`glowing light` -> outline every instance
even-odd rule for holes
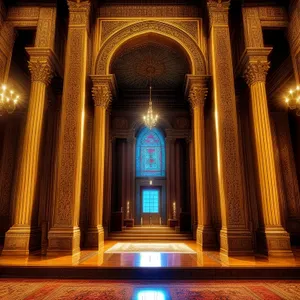
[[[287,97],[285,97],[285,102],[289,109],[294,110],[296,110],[296,114],[297,116],[300,115],[300,85],[297,85],[295,89],[295,90],[290,89],[289,92],[290,95]]]
[[[141,252],[140,254],[139,252],[140,258],[140,262],[139,266],[142,267],[161,267],[161,253],[157,252]]]
[[[140,291],[137,293],[137,297],[134,299],[143,300],[164,300],[166,299],[165,295],[162,291],[150,290],[143,290],[145,291]]]
[[[152,106],[152,88],[150,85],[150,90],[149,107],[147,113],[148,114],[143,117],[145,125],[151,130],[154,126],[155,127],[158,120],[158,116],[157,113],[154,117]]]
[[[14,91],[12,89],[8,89],[8,87],[4,84],[2,84],[1,89],[2,87],[2,92],[0,95],[0,116],[1,116],[6,112],[10,114],[14,112],[16,108],[16,105],[18,101],[19,97],[19,95],[16,95]]]

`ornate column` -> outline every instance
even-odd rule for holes
[[[296,244],[300,237],[300,196],[295,163],[294,155],[291,138],[288,114],[284,112],[274,112],[271,119],[273,119],[277,141],[277,147],[279,156],[283,186],[285,196],[286,206],[286,227],[291,236],[292,244],[294,239]]]
[[[267,100],[266,89],[265,85],[267,72],[269,68],[269,64],[267,58],[272,49],[270,48],[252,49],[247,49],[243,58],[244,74],[246,81],[250,88],[251,96],[251,114],[256,154],[258,186],[262,212],[263,216],[263,222],[262,227],[259,231],[258,242],[258,246],[261,246],[263,251],[270,255],[287,254],[291,254],[290,241],[289,234],[283,229],[280,210],[279,192],[276,177],[276,172],[273,146]]]
[[[69,21],[64,78],[63,95],[58,156],[57,184],[52,223],[48,238],[49,238],[48,254],[64,254],[66,255],[75,254],[80,251],[79,213],[81,193],[83,149],[85,109],[86,95],[86,75],[88,56],[88,29],[89,23],[90,1],[85,1],[81,2],[75,1],[68,1],[69,11]]]
[[[13,225],[6,234],[4,247],[2,255],[28,255],[30,250],[38,248],[40,240],[40,232],[37,227],[37,214],[35,215],[37,206],[36,199],[37,176],[38,172],[41,136],[44,114],[44,108],[46,92],[46,86],[50,83],[55,64],[55,57],[50,49],[27,48],[27,51],[30,56],[29,68],[31,73],[31,79],[32,83],[31,88],[27,118],[20,164],[17,181],[16,194],[16,204],[13,221]]]
[[[186,96],[187,96],[192,108],[193,120],[194,147],[195,161],[195,167],[197,210],[198,221],[197,234],[197,242],[203,250],[212,249],[216,247],[216,235],[211,225],[211,215],[210,208],[207,197],[206,185],[205,154],[205,138],[204,115],[204,108],[205,100],[208,90],[207,83],[208,85],[209,78],[205,76],[188,76],[186,86]]]
[[[291,54],[291,55],[294,67],[294,72],[296,80],[299,85],[300,81],[300,1],[298,0],[291,0],[290,3],[289,11],[289,15],[288,38],[290,46]]]
[[[247,207],[245,199],[245,191],[242,180],[241,161],[239,150],[239,145],[235,94],[231,47],[228,20],[228,13],[230,1],[218,0],[209,0],[208,5],[210,24],[211,58],[211,63],[213,79],[213,91],[215,115],[217,155],[217,163],[219,190],[221,210],[222,226],[220,233],[220,245],[221,253],[227,255],[246,255],[253,253],[252,240],[252,236],[249,229]]]
[[[89,226],[87,236],[88,245],[91,247],[98,247],[99,250],[104,244],[103,213],[103,202],[104,180],[105,151],[106,129],[106,111],[112,99],[112,94],[115,89],[113,77],[107,76],[92,76],[93,86],[93,90],[92,90],[95,108],[94,113],[94,120],[93,153],[93,161],[92,184],[92,195],[90,203],[90,211]]]

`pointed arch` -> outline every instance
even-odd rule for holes
[[[154,128],[151,130],[145,127],[141,129],[137,137],[136,148],[136,177],[166,177],[166,161],[165,140],[161,130]]]

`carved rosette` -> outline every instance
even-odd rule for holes
[[[104,84],[102,85],[97,85],[93,87],[92,92],[93,97],[94,101],[94,105],[97,106],[104,107],[102,108],[107,109],[109,105],[112,100],[112,94],[110,89],[108,85],[104,85]]]
[[[191,87],[188,98],[192,108],[194,109],[200,106],[204,106],[206,97],[207,95],[208,89],[204,87],[199,84],[200,85],[195,85]]]
[[[72,25],[83,25],[87,27],[88,27],[89,23],[89,18],[91,5],[90,1],[86,1],[80,2],[68,0],[67,2],[68,4],[70,16],[69,20],[69,24]]]
[[[228,13],[230,4],[230,0],[208,0],[207,5],[209,13],[210,26],[219,25],[228,25]]]
[[[34,82],[41,82],[45,84],[45,85],[49,85],[54,74],[52,66],[49,61],[45,61],[36,60],[32,61],[29,61],[29,69],[31,73],[31,81]]]
[[[248,85],[248,86],[252,86],[254,84],[258,82],[265,82],[266,80],[267,73],[270,67],[270,63],[268,62],[264,62],[259,61],[255,62],[249,62],[244,72],[244,77]]]

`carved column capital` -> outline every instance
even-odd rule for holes
[[[190,102],[192,109],[194,109],[201,106],[204,106],[206,97],[208,92],[208,84],[210,77],[208,76],[198,76],[188,75],[186,79],[186,83],[185,94],[188,101]]]
[[[259,61],[255,62],[249,62],[245,69],[244,73],[244,77],[249,87],[257,82],[265,82],[266,80],[267,73],[270,67],[270,63],[268,62],[264,62]]]
[[[112,100],[112,98],[116,96],[116,84],[115,77],[112,75],[105,76],[99,75],[93,75],[91,77],[93,84],[92,93],[94,101],[95,106],[99,106],[104,107],[106,110]]]
[[[101,84],[103,85],[95,85],[92,89],[92,93],[95,107],[96,106],[100,106],[106,109],[107,109],[109,105],[112,100],[112,94],[110,89],[108,85]]]
[[[61,67],[56,56],[50,48],[45,48],[27,47],[26,50],[30,57],[29,65],[29,69],[31,73],[31,81],[33,82],[37,81],[42,82],[47,85],[49,85],[55,72],[62,77],[62,72]]]
[[[204,106],[208,90],[207,88],[202,86],[198,84],[194,84],[190,89],[188,98],[192,108],[194,109],[200,106]]]
[[[69,21],[69,26],[76,25],[83,25],[87,27],[88,27],[89,23],[89,19],[91,6],[91,2],[89,1],[81,1],[81,2],[69,0],[67,2],[68,4],[70,16]]]
[[[37,59],[28,62],[28,66],[31,73],[31,81],[33,82],[38,81],[44,83],[45,85],[49,85],[53,76],[53,70],[51,64],[50,65],[49,61],[45,61]]]
[[[230,4],[230,0],[208,0],[207,5],[209,14],[210,26],[219,25],[228,25],[228,13]]]

